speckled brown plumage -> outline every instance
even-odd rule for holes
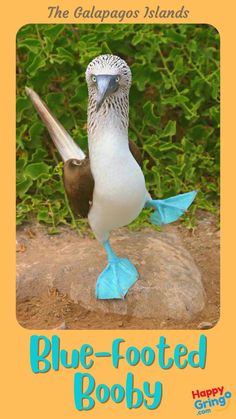
[[[75,215],[79,215],[83,217],[87,217],[90,207],[92,204],[94,185],[94,180],[91,172],[89,157],[83,160],[72,159],[68,160],[64,163],[64,185],[70,206]],[[135,159],[140,166],[142,165],[142,156],[140,151],[136,144],[133,141],[129,140],[129,147],[132,154]]]

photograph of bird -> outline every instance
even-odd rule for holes
[[[136,144],[128,139],[129,111],[129,92],[132,80],[131,71],[126,62],[116,55],[107,54],[98,56],[89,63],[86,72],[86,80],[88,88],[88,157],[70,136],[34,90],[26,86],[26,91],[47,129],[64,163],[64,186],[71,207],[74,213],[83,217],[87,217],[91,228],[96,238],[103,246],[106,252],[108,261],[107,265],[97,279],[96,288],[96,298],[101,299],[123,299],[129,289],[137,280],[139,276],[137,269],[128,258],[122,258],[116,255],[109,242],[109,235],[112,230],[130,224],[141,212],[146,206],[155,209],[150,218],[150,222],[156,225],[167,224],[175,221],[186,211],[193,201],[198,192],[192,191],[164,199],[153,199],[146,188],[144,176],[142,170],[142,156]]]

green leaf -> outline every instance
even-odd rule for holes
[[[189,102],[189,98],[183,95],[179,94],[179,95],[170,96],[163,99],[163,103],[165,104],[169,104],[175,106],[184,104],[188,102]]]
[[[158,127],[158,126],[160,123],[160,118],[156,115],[154,110],[155,106],[154,104],[149,101],[145,103],[143,108],[145,115],[145,123],[151,124],[154,127]]]
[[[63,47],[58,47],[57,50],[57,54],[59,54],[55,57],[55,61],[59,63],[63,63],[64,62],[68,63],[72,65],[74,64],[74,58],[72,54],[67,50]]]
[[[45,32],[44,30],[45,35],[53,41],[55,41],[59,36],[65,28],[65,25],[63,24],[56,24],[54,25],[46,25],[49,27],[46,27]]]
[[[40,68],[45,67],[46,63],[46,59],[39,54],[34,57],[32,61],[28,66],[27,68],[27,72],[32,76],[36,74],[36,73]]]
[[[16,191],[18,196],[21,197],[27,192],[32,185],[33,183],[31,179],[29,178],[27,178],[21,181],[16,184]]]
[[[179,147],[175,144],[167,142],[168,143],[164,143],[159,146],[159,150],[160,152],[164,152],[172,150],[177,150],[181,151],[181,147]]]
[[[16,118],[17,122],[20,122],[25,111],[28,109],[32,108],[32,105],[29,99],[25,97],[20,97],[22,96],[18,97],[17,96],[16,103],[16,114],[17,114]]]
[[[22,177],[23,170],[27,163],[27,160],[23,158],[19,158],[16,162],[16,175],[17,179]]]
[[[16,137],[17,149],[19,149],[19,148],[23,150],[25,147],[25,137],[24,139],[28,126],[25,124],[24,124],[17,127],[16,132]]]
[[[47,151],[45,149],[39,148],[33,153],[32,157],[31,162],[37,162],[43,160],[47,155]]]
[[[176,121],[173,121],[169,120],[163,131],[162,130],[160,136],[161,138],[165,137],[174,136],[176,133]]]
[[[178,30],[170,29],[168,32],[168,36],[169,40],[176,42],[177,44],[181,44],[185,42],[186,38],[186,37],[178,32],[176,31]]]
[[[112,54],[112,52],[108,44],[106,44],[108,43],[104,41],[101,46],[102,48],[102,54]]]
[[[37,214],[37,219],[38,221],[42,221],[46,223],[51,223],[51,218],[49,214],[49,210],[46,208],[42,208],[44,209],[39,210]]]
[[[213,131],[213,128],[208,126],[200,125],[196,125],[188,130],[188,135],[195,140],[204,140],[211,136]]]
[[[18,44],[19,48],[20,48],[24,47],[28,49],[34,53],[37,54],[38,52],[41,48],[41,44],[39,40],[31,38],[32,39],[22,39]]]
[[[47,104],[49,108],[53,108],[55,111],[55,108],[59,107],[61,110],[62,104],[64,107],[65,97],[64,93],[59,92],[57,93],[53,93],[55,92],[47,94],[46,99]]]
[[[40,163],[32,163],[27,166],[25,170],[25,175],[34,180],[35,180],[41,177],[45,174],[48,174],[50,167],[46,164],[42,162]]]
[[[45,129],[43,124],[41,122],[37,121],[36,122],[32,124],[29,130],[30,143],[29,143],[28,147],[34,150],[35,150],[36,147],[40,147],[39,146],[42,141],[42,134],[44,130]]]
[[[132,44],[135,46],[139,44],[141,41],[142,43],[143,38],[143,34],[140,30],[139,32],[137,32],[135,36],[134,36],[132,40]]]

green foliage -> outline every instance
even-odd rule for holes
[[[194,189],[200,190],[196,202],[192,207],[192,214],[195,214],[196,207],[213,211],[217,210],[219,190],[219,35],[211,25],[95,25],[86,25],[28,25],[21,28],[17,35],[17,223],[22,223],[35,214],[38,220],[48,224],[52,232],[56,232],[56,226],[60,223],[76,223],[69,208],[65,195],[62,182],[62,168],[48,135],[25,93],[25,86],[33,87],[40,95],[83,149],[87,150],[86,124],[87,92],[84,73],[90,60],[102,53],[114,53],[125,59],[131,67],[133,80],[130,96],[130,136],[142,149],[145,158],[144,171],[148,187],[152,195],[158,198],[166,197]],[[133,228],[145,222],[142,215],[139,220],[134,223]],[[79,220],[79,227],[84,226],[84,221]],[[192,226],[192,218],[188,218],[189,225]]]

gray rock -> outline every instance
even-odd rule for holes
[[[82,239],[74,235],[67,240],[66,234],[49,238],[42,237],[42,247],[35,249],[33,240],[28,244],[25,252],[17,255],[17,272],[17,300],[35,295],[39,295],[51,287],[57,288],[60,292],[67,293],[73,301],[78,302],[87,309],[107,313],[117,313],[123,315],[141,318],[149,318],[161,320],[171,319],[180,320],[190,320],[204,308],[205,294],[201,280],[201,276],[189,252],[183,247],[181,242],[176,235],[168,233],[161,233],[148,229],[137,232],[131,232],[122,228],[111,236],[111,243],[118,256],[128,257],[136,266],[140,274],[140,278],[130,290],[124,300],[95,300],[95,286],[98,275],[106,267],[106,255],[98,241],[86,238]]]

